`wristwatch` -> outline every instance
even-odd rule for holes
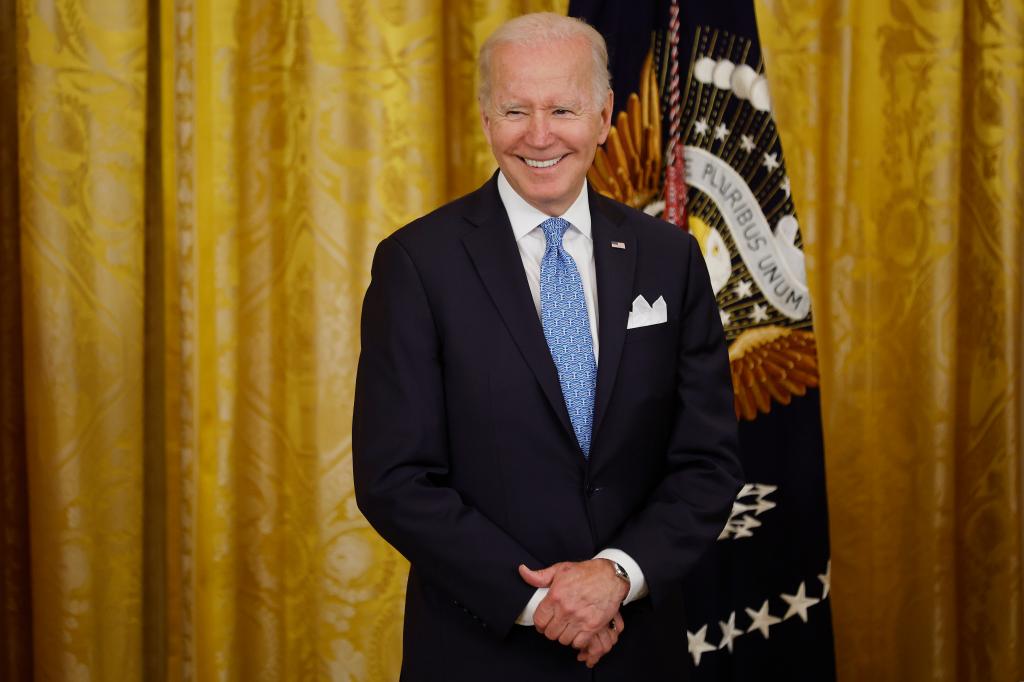
[[[628,585],[626,586],[631,586],[630,578],[628,573],[619,563],[612,561],[612,563],[616,577],[624,581]]]

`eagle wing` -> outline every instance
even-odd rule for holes
[[[774,326],[749,329],[740,334],[729,347],[729,354],[737,418],[752,420],[760,413],[769,414],[772,400],[787,406],[794,395],[803,396],[808,388],[818,387],[819,378],[815,338],[813,332]]]

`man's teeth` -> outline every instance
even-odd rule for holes
[[[543,161],[530,159],[524,157],[524,160],[527,165],[534,168],[545,168],[550,167],[558,163],[565,155],[552,159]]]

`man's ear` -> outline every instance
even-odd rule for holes
[[[614,95],[612,90],[609,90],[603,106],[601,110],[601,132],[598,144],[604,144],[610,131],[612,114],[614,103]]]
[[[484,135],[489,145],[491,144],[491,136],[489,127],[491,120],[484,102],[482,101],[478,101],[481,124]]]

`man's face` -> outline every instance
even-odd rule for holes
[[[480,105],[483,129],[501,170],[515,191],[534,207],[550,215],[558,216],[565,212],[578,196],[599,144],[604,142],[609,132],[612,106],[611,92],[602,102],[594,103],[590,49],[585,39],[580,38],[543,45],[498,44],[491,56],[491,100]]]

